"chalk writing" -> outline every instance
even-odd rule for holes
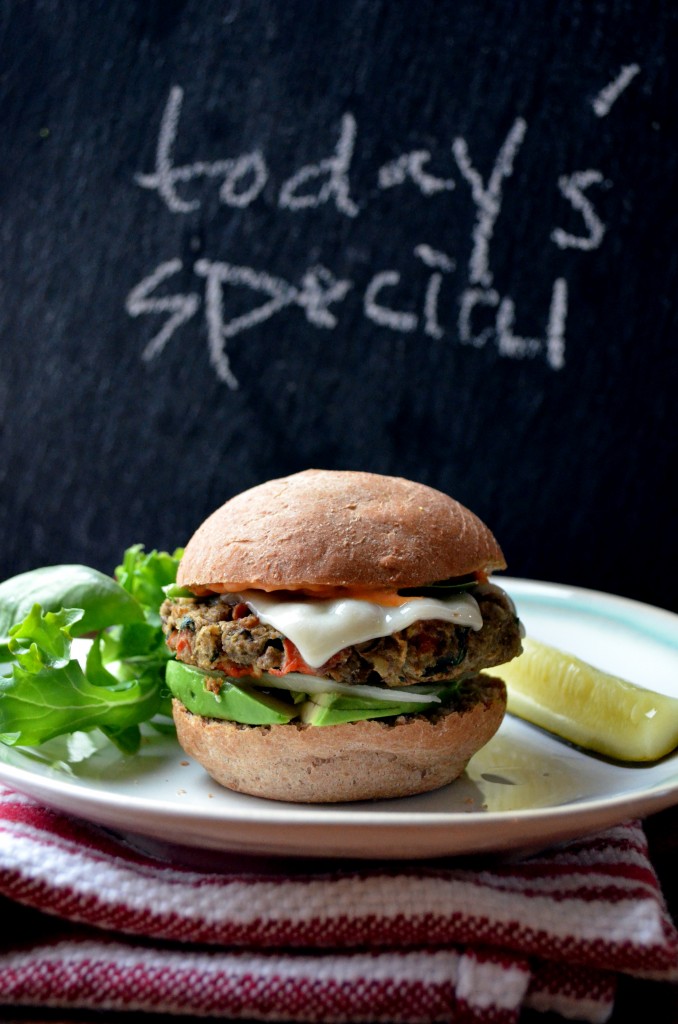
[[[493,289],[473,288],[465,288],[461,295],[459,305],[458,332],[461,342],[477,348],[482,348],[495,332],[494,326],[485,326],[478,332],[472,320],[473,314],[477,307],[488,307],[493,308],[499,306],[500,298],[498,292]]]
[[[340,136],[334,155],[315,164],[310,164],[303,167],[284,183],[280,191],[279,204],[283,209],[296,210],[316,207],[333,199],[338,210],[350,217],[355,217],[359,211],[355,202],[351,199],[348,173],[354,149],[356,134],[356,122],[353,116],[347,112],[342,119]],[[298,194],[301,186],[317,180],[321,181],[326,179],[317,192],[309,192]]]
[[[455,188],[455,181],[451,179],[444,179],[433,175],[424,170],[424,166],[431,160],[431,153],[427,150],[416,150],[401,155],[392,161],[382,166],[378,173],[378,184],[381,189],[388,189],[405,183],[408,178],[416,185],[425,196],[431,196],[443,191],[450,191]]]
[[[184,92],[179,86],[173,86],[162,117],[156,152],[155,172],[151,174],[137,174],[134,181],[143,188],[156,190],[172,213],[188,213],[200,207],[198,199],[185,200],[176,191],[176,183],[188,183],[201,178],[221,178],[220,199],[224,204],[239,207],[247,206],[256,199],[265,186],[268,176],[267,166],[261,153],[257,151],[234,158],[208,162],[200,161],[177,167],[173,164],[173,150],[177,135]],[[239,193],[237,186],[238,181],[252,177],[250,186]]]
[[[401,279],[400,273],[396,271],[383,271],[376,274],[372,279],[365,292],[364,301],[364,312],[366,317],[376,324],[390,328],[396,331],[408,333],[416,330],[418,325],[418,317],[411,312],[397,311],[380,302],[381,292],[385,289],[398,287]]]
[[[514,358],[532,357],[545,350],[547,362],[554,369],[561,369],[564,365],[564,334],[567,309],[567,282],[563,279],[558,279],[554,282],[545,339],[519,337],[514,333],[515,307],[513,300],[509,298],[502,299],[497,312],[496,325],[497,346],[500,354]]]
[[[554,229],[551,235],[552,240],[561,248],[573,248],[588,251],[598,248],[602,242],[606,230],[605,226],[596,213],[591,202],[584,194],[585,189],[594,184],[600,184],[604,179],[600,171],[594,170],[586,170],[559,178],[558,185],[562,194],[581,215],[589,232],[587,236],[575,236],[558,227]]]
[[[297,309],[314,328],[332,331],[340,325],[342,307],[356,293],[364,317],[377,327],[407,335],[420,331],[437,344],[453,336],[462,344],[478,350],[492,343],[500,357],[511,359],[542,358],[552,371],[564,369],[569,295],[567,279],[561,275],[552,282],[542,337],[520,334],[516,301],[497,287],[491,261],[493,240],[502,223],[502,203],[528,132],[527,120],[516,116],[485,175],[475,166],[466,137],[453,137],[445,158],[436,157],[440,172],[431,171],[434,155],[430,149],[409,149],[380,166],[376,174],[376,189],[359,196],[350,177],[359,134],[357,120],[350,111],[343,114],[327,154],[296,169],[271,194],[272,168],[258,147],[217,160],[177,163],[175,157],[184,96],[182,87],[172,86],[161,117],[152,172],[135,174],[137,186],[155,192],[172,215],[185,216],[201,208],[200,183],[217,182],[219,202],[227,207],[245,209],[258,200],[268,184],[267,197],[277,196],[277,208],[290,217],[325,206],[354,221],[383,192],[414,187],[427,202],[442,204],[453,192],[464,201],[460,181],[468,185],[474,214],[469,255],[462,267],[463,281],[451,287],[458,270],[456,256],[424,242],[415,245],[396,266],[374,267],[360,285],[352,277],[340,276],[316,260],[293,281],[238,261],[199,258],[190,269],[178,258],[163,261],[128,292],[125,307],[130,317],[162,317],[161,326],[145,346],[141,356],[147,362],[159,356],[176,333],[203,308],[210,363],[218,379],[232,389],[239,387],[227,351],[229,340],[264,323],[287,310]],[[602,246],[607,229],[590,195],[592,189],[609,186],[601,170],[589,169],[560,174],[553,184],[584,224],[580,234],[555,225],[547,236],[558,249],[590,253]],[[641,68],[630,64],[592,101],[595,115],[604,117]],[[202,294],[190,287],[180,293],[170,282],[191,273],[204,284]]]
[[[297,302],[304,309],[309,322],[319,327],[334,328],[338,321],[336,315],[328,309],[331,304],[342,301],[354,283],[349,280],[339,280],[326,268],[322,266],[315,266],[306,271],[302,278],[302,286],[297,297]]]
[[[472,197],[477,209],[476,222],[473,231],[473,247],[469,263],[469,283],[482,285],[489,288],[492,283],[492,274],[489,268],[489,249],[495,225],[501,206],[503,180],[511,176],[515,157],[525,136],[527,125],[523,118],[517,118],[499,152],[487,185],[483,183],[481,176],[471,163],[466,142],[462,137],[454,140],[452,150],[460,171],[471,187]]]
[[[303,276],[300,289],[286,281],[263,272],[256,272],[251,267],[234,266],[229,263],[202,259],[195,263],[195,272],[206,279],[206,293],[205,298],[210,360],[219,378],[232,388],[237,388],[237,381],[232,372],[226,350],[227,339],[264,321],[286,307],[296,304],[304,310],[308,321],[318,327],[331,328],[336,326],[337,320],[330,307],[333,303],[342,301],[353,282],[337,279],[326,267],[316,266],[308,269]],[[241,286],[267,297],[267,301],[247,313],[225,321],[223,301],[224,285]]]
[[[501,297],[495,289],[466,288],[461,295],[458,323],[458,334],[462,343],[481,349],[491,338],[495,340],[500,355],[510,358],[531,358],[543,352],[548,365],[554,370],[561,370],[565,364],[565,331],[568,301],[568,288],[565,278],[558,278],[553,285],[546,330],[545,339],[522,337],[514,332],[515,316],[515,302],[509,297]],[[473,322],[473,314],[477,307],[493,308],[497,310],[494,322],[478,331]]]
[[[127,313],[134,317],[150,313],[154,314],[167,312],[171,314],[163,327],[142,351],[142,358],[147,361],[160,354],[175,331],[192,317],[199,307],[200,299],[196,294],[167,296],[151,298],[150,294],[168,278],[180,271],[183,265],[180,259],[173,259],[159,265],[153,273],[141,281],[129,294],[126,304]]]
[[[638,64],[632,64],[623,66],[617,77],[602,89],[600,93],[593,99],[592,106],[595,113],[600,118],[604,117],[609,113],[612,106],[617,99],[629,85],[633,79],[641,70]]]
[[[438,300],[443,278],[439,271],[450,273],[455,269],[456,265],[454,261],[444,253],[435,250],[424,243],[415,247],[414,253],[425,265],[439,272],[431,274],[426,290],[424,305],[425,322],[424,330],[427,335],[437,339],[442,338],[444,334],[444,330],[438,319]]]

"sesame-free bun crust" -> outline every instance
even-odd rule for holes
[[[179,567],[177,583],[190,587],[228,584],[228,589],[256,588],[265,590],[325,586],[392,588],[420,585],[477,571],[488,572],[506,567],[503,555],[492,533],[475,515],[457,501],[428,486],[399,478],[363,472],[308,470],[288,477],[269,481],[233,497],[207,518],[189,541]]]
[[[448,710],[430,718],[423,715],[401,716],[393,722],[375,719],[341,725],[305,726],[293,723],[269,726],[251,726],[192,715],[177,698],[173,700],[173,713],[180,745],[220,784],[229,789],[263,798],[302,803],[325,803],[405,797],[433,790],[454,781],[464,770],[471,756],[491,739],[501,723],[506,707],[506,690],[501,680],[483,675],[479,702],[462,711]]]

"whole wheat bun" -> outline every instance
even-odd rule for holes
[[[491,531],[472,512],[450,497],[430,487],[400,478],[353,471],[307,470],[291,476],[269,481],[235,496],[208,517],[188,542],[176,577],[179,585],[190,587],[228,584],[230,589],[278,589],[323,586],[357,586],[383,588],[417,586],[477,571],[488,573],[506,567],[503,555]]]
[[[489,741],[500,725],[505,712],[506,694],[504,684],[498,679],[484,675],[475,680],[480,688],[478,702],[461,711],[448,709],[433,717],[417,715],[399,717],[395,723],[377,719],[332,726],[305,726],[294,723],[270,726],[250,726],[193,715],[175,698],[172,704],[179,742],[185,751],[203,766],[216,782],[231,790],[269,799],[306,803],[320,803],[395,798],[415,795],[447,785],[462,773],[472,755]]]

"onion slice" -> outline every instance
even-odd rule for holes
[[[311,694],[332,693],[391,702],[421,704],[440,703],[440,698],[433,694],[426,694],[397,689],[391,689],[363,684],[349,684],[307,674],[290,672],[283,676],[275,676],[265,672],[259,677],[248,679],[249,684]]]

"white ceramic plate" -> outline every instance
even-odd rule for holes
[[[0,746],[0,780],[53,806],[115,831],[133,845],[155,855],[217,868],[233,862],[233,855],[378,858],[408,858],[536,849],[678,803],[678,751],[658,763],[641,767],[617,765],[586,754],[509,715],[493,740],[473,758],[463,777],[435,793],[394,801],[336,805],[306,806],[271,802],[222,790],[169,739],[149,734],[139,755],[125,759],[108,745],[79,761],[69,762],[55,749],[31,752]],[[678,615],[635,602],[593,591],[504,577],[503,586],[511,594],[528,633],[571,652],[608,671],[678,697]]]

